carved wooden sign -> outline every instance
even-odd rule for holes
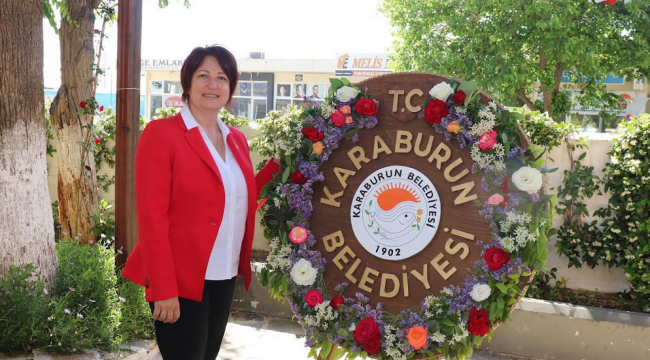
[[[444,135],[436,133],[418,114],[428,91],[435,83],[451,80],[440,75],[408,73],[382,76],[360,83],[359,88],[378,99],[381,103],[377,127],[361,132],[359,143],[344,142],[321,167],[325,180],[314,188],[311,228],[317,240],[316,248],[327,260],[324,275],[330,294],[335,294],[334,286],[348,282],[347,297],[359,292],[370,298],[371,303],[383,302],[385,310],[395,314],[407,308],[418,308],[426,295],[438,294],[444,287],[463,284],[468,270],[482,256],[477,241],[489,242],[491,233],[487,223],[480,214],[476,201],[485,202],[489,195],[481,187],[482,173],[472,173],[473,162],[468,148],[462,149],[457,141],[447,141]],[[482,102],[487,103],[489,97],[482,95]]]

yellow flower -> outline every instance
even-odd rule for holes
[[[461,128],[459,124],[455,121],[453,121],[447,125],[447,130],[450,132],[457,134],[460,132]]]
[[[418,224],[421,220],[421,219],[418,215],[418,217],[416,217],[416,221]]]
[[[422,215],[423,211],[422,209],[418,209],[417,211],[417,215]]]
[[[324,146],[322,142],[318,141],[320,142],[317,142],[313,143],[312,147],[313,149],[313,153],[317,155],[321,155]]]

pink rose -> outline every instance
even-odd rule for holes
[[[504,197],[502,195],[498,194],[493,194],[493,195],[489,197],[488,202],[489,205],[497,205],[504,201]]]
[[[478,141],[480,149],[483,151],[488,151],[493,149],[497,141],[497,132],[494,130],[492,130],[487,132],[480,136]]]
[[[352,116],[347,116],[345,122],[346,124],[350,124],[354,121],[353,120]]]
[[[305,296],[305,302],[312,308],[319,304],[323,302],[323,298],[321,294],[318,290],[309,290]]]
[[[349,105],[345,105],[340,108],[340,111],[344,114],[348,115],[351,114],[351,107]]]
[[[291,229],[291,230],[289,234],[289,238],[292,243],[296,244],[300,244],[305,243],[308,237],[308,230],[301,226],[296,226]]]

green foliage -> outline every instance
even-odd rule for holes
[[[141,286],[119,276],[117,284],[120,304],[121,319],[117,326],[118,339],[123,342],[141,339],[153,339],[154,335],[154,324],[152,320],[150,307],[145,298],[144,288]]]
[[[502,102],[529,100],[530,91],[537,86],[552,100],[548,108],[554,118],[568,110],[566,93],[561,92],[559,75],[566,71],[584,93],[577,99],[582,105],[595,104],[599,107],[613,108],[607,97],[601,80],[609,74],[639,78],[650,73],[650,58],[644,55],[650,51],[650,2],[644,1],[620,2],[612,6],[604,6],[591,0],[557,1],[524,0],[518,1],[486,0],[460,0],[456,1],[438,0],[423,1],[415,0],[384,0],[382,11],[390,20],[394,30],[394,52],[391,56],[393,68],[400,71],[411,70],[443,73],[462,79],[472,79],[489,92],[497,95]]]
[[[282,113],[274,110],[269,112],[266,118],[258,120],[257,124],[260,134],[251,144],[251,149],[258,152],[263,157],[272,157],[276,156],[283,159],[287,156],[294,154],[302,147],[304,138],[301,132],[303,121],[300,117],[302,110],[294,106],[290,106],[286,113]]]
[[[164,8],[168,6],[169,4],[169,0],[158,0],[158,4],[160,8]],[[183,0],[183,5],[188,8],[190,7],[190,1],[188,0]],[[177,0],[177,3],[180,3],[181,1],[182,0]]]
[[[93,136],[95,168],[98,172],[104,162],[111,170],[115,165],[115,145],[114,147],[116,132],[116,112],[111,108],[105,108],[94,120]]]
[[[32,264],[22,267],[11,267],[0,281],[0,352],[28,350],[38,344],[38,330],[46,320],[48,300],[45,296],[43,283],[35,279],[35,268]]]
[[[612,148],[609,153],[610,160],[605,167],[605,183],[604,190],[610,192],[611,196],[607,207],[599,210],[596,214],[603,218],[602,238],[605,243],[610,243],[617,251],[617,255],[633,290],[643,297],[648,298],[650,294],[650,222],[648,215],[650,211],[650,161],[648,155],[650,144],[650,115],[644,114],[638,118],[633,118],[628,122],[622,123],[619,129],[621,136],[615,140]]]
[[[45,18],[52,27],[57,35],[59,34],[58,29],[56,22],[55,8],[58,9],[62,19],[69,22],[71,24],[78,24],[71,16],[68,9],[66,0],[43,0],[43,13]]]
[[[143,287],[115,275],[114,248],[95,245],[81,245],[76,242],[61,241],[56,245],[60,264],[52,290],[48,292],[42,283],[35,278],[36,268],[31,264],[12,268],[0,278],[0,352],[26,350],[37,348],[47,352],[63,352],[70,353],[81,352],[93,348],[114,349],[120,343],[138,339],[152,339],[154,332],[149,306],[145,300]]]
[[[564,140],[577,134],[575,126],[569,123],[556,123],[545,114],[537,110],[531,111],[524,107],[516,108],[511,107],[507,108],[518,121],[533,146],[544,148],[547,154],[554,148],[561,145]]]
[[[154,115],[152,116],[152,120],[171,117],[179,113],[180,112],[180,108],[172,107],[160,107],[162,108],[157,108]]]
[[[94,225],[92,229],[99,243],[105,246],[110,246],[114,244],[115,236],[115,213],[112,209],[114,206],[104,199],[101,199],[99,206],[99,215],[93,216]]]
[[[238,128],[239,127],[248,126],[249,122],[249,120],[245,118],[237,118],[237,117],[226,110],[222,108],[222,109],[219,114],[219,116],[224,123],[232,127]]]
[[[100,348],[111,349],[117,345],[115,331],[119,318],[119,308],[116,290],[117,280],[115,269],[114,255],[111,249],[94,245],[81,245],[75,242],[63,241],[57,244],[57,250],[59,258],[59,271],[54,283],[53,290],[55,297],[48,308],[49,316],[44,326],[45,336],[44,343],[40,346],[48,351],[59,352],[76,352],[92,348]]]

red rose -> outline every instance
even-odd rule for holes
[[[323,302],[323,298],[321,294],[318,290],[309,290],[305,296],[305,300],[308,305],[313,308],[314,307],[319,304]]]
[[[336,296],[330,300],[330,306],[335,310],[337,310],[339,306],[343,304],[344,302],[344,298],[340,296]]]
[[[358,323],[353,333],[353,337],[358,344],[365,344],[365,342],[371,339],[375,339],[379,338],[380,334],[379,328],[375,320],[371,317],[366,317]]]
[[[369,354],[375,354],[379,353],[380,349],[380,339],[378,335],[376,338],[369,339],[363,344],[364,346],[364,351]]]
[[[85,109],[87,105],[87,102],[86,101],[82,101],[79,103],[79,107],[83,109]]]
[[[374,100],[367,98],[361,98],[355,105],[355,109],[358,114],[366,116],[370,116],[377,115],[379,111],[376,103]]]
[[[504,196],[504,200],[501,204],[501,207],[502,209],[506,207],[508,203],[509,199],[509,196],[507,195]]]
[[[104,106],[102,104],[99,108],[99,112],[102,112],[104,110]]]
[[[94,144],[97,145],[101,143],[101,138],[97,138],[94,140]]]
[[[345,125],[347,116],[340,110],[336,110],[331,116],[331,121],[335,126],[340,127],[344,125]]]
[[[453,96],[453,102],[455,105],[459,105],[462,104],[465,100],[467,96],[465,92],[463,90],[459,90],[455,92]]]
[[[490,326],[490,321],[488,317],[487,309],[478,310],[475,308],[471,308],[468,320],[468,332],[473,335],[478,336],[483,336],[489,332]]]
[[[317,128],[312,126],[313,127],[307,128],[302,130],[302,134],[311,141],[316,142],[320,141],[324,139],[324,133],[318,130]]]
[[[505,193],[509,193],[511,192],[509,186],[509,184],[510,176],[506,176],[502,185],[501,188]]]
[[[484,258],[489,267],[490,270],[493,271],[499,270],[502,266],[510,261],[511,254],[501,249],[501,248],[494,247],[487,250],[484,256]]]
[[[298,184],[304,184],[307,182],[308,178],[307,178],[298,170],[296,171],[295,171],[289,175],[289,178],[293,183]]]
[[[440,100],[436,99],[431,99],[428,103],[425,109],[424,120],[431,125],[435,123],[440,123],[443,117],[447,116],[449,114],[448,107],[446,103]]]

